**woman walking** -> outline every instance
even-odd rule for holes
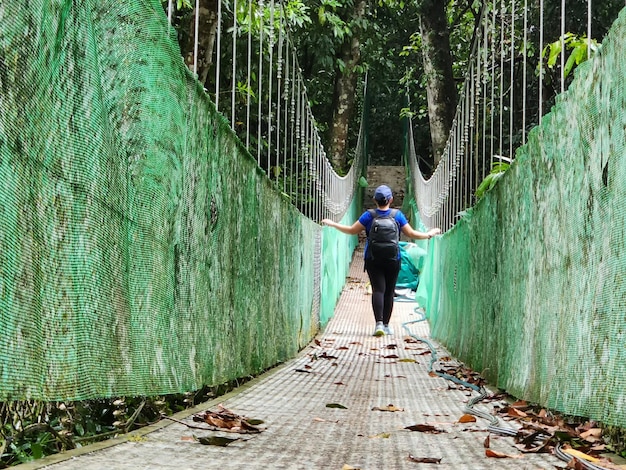
[[[375,189],[374,198],[377,208],[364,212],[352,226],[343,225],[328,219],[323,219],[320,223],[334,228],[346,234],[354,235],[366,230],[367,240],[365,251],[365,268],[368,274],[372,288],[372,305],[376,323],[374,335],[379,336],[394,334],[389,325],[392,314],[396,283],[400,269],[399,235],[400,231],[410,239],[429,239],[441,233],[440,228],[434,228],[426,232],[421,232],[412,228],[404,214],[399,210],[390,208],[393,198],[392,191],[387,185],[381,185]]]

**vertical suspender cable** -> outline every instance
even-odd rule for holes
[[[196,0],[195,7],[195,20],[194,43],[194,62],[193,73],[197,78],[198,60],[198,53],[199,21],[199,0]]]
[[[220,86],[221,64],[221,30],[222,14],[221,10],[222,4],[222,0],[218,0],[217,33],[216,58],[216,84],[215,105],[217,110],[219,111],[219,102]]]
[[[248,34],[247,69],[246,98],[246,147],[250,152],[250,117],[251,111],[250,107],[251,103],[251,93],[252,89],[251,82],[252,54],[252,27],[253,23],[252,14],[252,1],[248,0]]]
[[[561,39],[560,41],[561,45],[560,64],[561,72],[560,70],[561,88],[561,93],[563,93],[565,88],[565,76],[564,72],[565,62],[565,21],[566,9],[565,0],[561,0],[561,26],[560,30],[561,34]]]
[[[528,8],[527,4],[528,0],[524,0],[524,5],[523,50],[523,73],[522,96],[522,138],[521,143],[522,145],[526,143],[526,115],[527,107],[526,103],[527,93],[527,43],[528,35],[527,37],[528,27]]]
[[[290,183],[290,194],[295,198],[297,194],[297,186],[296,182],[297,174],[295,144],[295,137],[296,133],[295,128],[296,104],[295,99],[296,95],[295,92],[297,83],[296,82],[296,66],[295,53],[291,50],[292,66],[290,101],[290,130],[289,134],[290,138],[290,149],[289,153],[291,162],[290,163],[291,176]]]
[[[237,81],[236,78],[236,56],[237,45],[236,41],[237,37],[237,0],[233,0],[233,24],[232,47],[232,78],[231,101],[231,127],[234,131],[236,122],[235,115],[235,108],[236,86]]]
[[[496,0],[493,0],[492,23],[491,22],[492,34],[492,40],[491,49],[492,53],[491,68],[491,91],[490,102],[491,106],[490,113],[490,158],[488,170],[489,172],[491,168],[494,160],[494,140],[495,98],[494,100],[495,92],[495,74],[496,66],[495,45],[496,23]]]
[[[588,0],[587,3],[587,36],[588,40],[587,53],[587,58],[589,58],[591,53],[591,49],[592,25],[591,21],[592,19],[592,0]]]
[[[302,206],[302,199],[303,192],[300,173],[301,169],[300,135],[301,121],[301,81],[299,73],[297,75],[294,70],[294,74],[297,78],[296,109],[296,124],[294,136],[295,142],[295,152],[294,156],[296,160],[295,186],[296,200],[296,205],[298,205],[298,201]],[[303,213],[303,207],[300,207],[300,208]]]
[[[514,130],[513,132],[514,120],[514,80],[515,58],[514,51],[515,53],[515,1],[511,1],[511,36],[510,43],[511,41],[510,56],[510,89],[509,112],[509,158],[513,159],[513,138]]]
[[[543,18],[544,16],[544,1],[540,0],[540,18],[539,33],[540,37],[539,42],[539,81],[538,94],[539,98],[538,103],[538,121],[540,125],[542,121],[543,107],[543,94],[542,90],[543,86],[543,59],[542,57],[544,45],[543,47],[544,38],[543,34],[544,22]]]
[[[502,161],[501,157],[503,154],[503,144],[504,136],[503,125],[504,103],[504,54],[505,56],[504,47],[504,28],[505,30],[504,21],[505,16],[504,13],[504,0],[501,0],[500,9],[500,71],[499,69],[500,77],[500,86],[499,84],[500,91],[499,120],[499,149],[498,153],[499,157],[499,161]]]
[[[258,82],[258,91],[257,100],[258,104],[257,123],[257,162],[260,167],[261,164],[261,155],[262,135],[261,131],[262,117],[262,83],[263,61],[263,34],[264,4],[264,0],[259,0],[258,4],[259,24],[259,67],[257,80]],[[269,169],[265,169],[267,173]]]
[[[287,172],[288,158],[287,149],[288,151],[289,125],[289,98],[290,76],[290,64],[289,45],[288,38],[284,38],[285,48],[285,76],[283,97],[284,103],[284,121],[283,144],[283,164],[285,172],[285,177],[283,180],[283,192],[287,194],[287,176],[290,174]]]
[[[277,60],[277,78],[276,101],[276,148],[276,164],[280,171],[276,173],[277,183],[282,174],[284,179],[284,168],[280,161],[281,153],[280,141],[281,133],[282,113],[281,100],[283,80],[283,33],[282,35],[283,27],[282,22],[279,21],[278,55]]]
[[[481,171],[481,182],[485,177],[486,147],[487,143],[486,139],[487,131],[486,125],[487,119],[487,103],[488,95],[487,97],[488,60],[487,56],[488,50],[488,24],[485,24],[484,29],[484,39],[483,50],[484,54],[483,69],[484,69],[482,81],[483,89],[483,98],[482,141],[482,159],[480,171]]]
[[[172,0],[168,0],[168,5],[167,9],[168,15],[167,14],[168,20],[168,24],[171,25],[172,21],[173,5]]]
[[[271,179],[270,169],[271,167],[272,145],[272,119],[273,82],[273,61],[274,39],[274,0],[270,0],[270,16],[269,37],[268,41],[269,55],[268,64],[269,62],[268,77],[268,107],[267,130],[268,134],[267,153],[267,167],[268,175]]]

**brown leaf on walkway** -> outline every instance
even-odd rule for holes
[[[322,352],[319,356],[318,354],[318,358],[325,359],[336,359],[339,357],[332,355],[325,353],[327,352]]]
[[[426,457],[416,457],[412,455],[409,454],[408,459],[409,461],[417,463],[423,463],[440,464],[440,463],[442,459],[440,458]]]
[[[397,347],[397,345],[395,344],[389,344],[383,347],[386,349],[396,349]]]
[[[261,432],[261,429],[249,423],[246,418],[235,413],[218,404],[218,411],[214,411],[208,410],[193,416],[192,420],[206,423],[216,428],[231,431],[246,433],[254,433]]]
[[[529,407],[528,403],[524,400],[518,400],[510,405],[510,407],[514,408],[521,409],[525,410],[529,408]]]
[[[338,350],[349,350],[349,348],[345,346],[341,346],[339,347],[335,348]]]
[[[600,460],[597,458],[592,456],[585,453],[569,447],[563,446],[562,449],[563,452],[576,458],[588,461],[594,463],[598,462]]]
[[[197,440],[192,436],[181,436],[181,440],[184,441],[191,441],[195,442]]]
[[[299,369],[299,368],[294,370],[295,372],[306,373],[311,373],[311,371],[309,370],[303,369]]]
[[[334,382],[334,385],[346,385],[342,382]]]
[[[431,354],[431,351],[421,351],[423,352],[415,353],[415,355],[424,355]]]
[[[431,377],[438,377],[438,374],[437,373],[433,371],[429,371],[428,375]]]
[[[589,442],[593,443],[597,442],[601,440],[602,433],[602,429],[600,428],[592,428],[580,434],[580,437],[585,440]]]
[[[432,434],[444,433],[448,431],[439,429],[432,425],[428,424],[416,424],[414,425],[408,426],[404,428],[408,430]]]
[[[355,345],[362,345],[362,343],[357,341],[353,341],[355,342],[351,342],[348,344]]]
[[[389,405],[381,407],[374,407],[373,406],[372,411],[380,411],[393,412],[397,412],[404,411],[404,409],[403,408],[399,408],[393,405],[394,404],[389,404]]]
[[[484,454],[488,457],[493,458],[511,458],[518,459],[523,457],[523,455],[513,455],[507,454],[500,452],[494,451],[490,449],[486,449]]]
[[[507,413],[510,416],[522,418],[528,417],[528,414],[516,408],[509,407]]]
[[[317,422],[324,422],[337,423],[340,421],[336,420],[329,420],[317,417],[314,417],[312,420],[312,421]]]
[[[314,341],[316,345],[321,347],[322,344],[321,344],[320,340],[316,339]]]
[[[226,446],[240,439],[241,438],[233,438],[218,436],[202,436],[197,438],[198,442],[204,445]]]
[[[345,406],[338,403],[328,403],[330,404],[326,404],[327,409],[328,408],[343,409],[348,409]]]
[[[389,355],[384,355],[381,357],[385,358],[390,359],[395,359],[399,358],[399,356],[395,354],[391,354]]]
[[[484,448],[489,448],[490,446],[490,435],[486,435],[488,436],[486,437],[483,444]]]
[[[468,414],[463,414],[465,415],[462,415],[458,422],[461,423],[465,423],[474,422],[478,421],[475,419],[477,418],[472,415]]]
[[[404,342],[409,343],[416,343],[421,342],[411,337],[408,336],[404,338]]]

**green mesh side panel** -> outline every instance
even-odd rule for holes
[[[296,354],[317,332],[319,312],[315,311],[316,248],[321,245],[321,230],[284,200],[245,152],[184,65],[159,1],[18,0],[0,3],[0,279],[0,400],[23,398],[75,400],[120,395],[154,395],[186,391],[257,373]]]
[[[626,261],[626,57],[626,14],[623,10],[597,56],[578,70],[574,82],[537,129],[532,130],[527,144],[518,151],[516,161],[493,190],[436,245],[431,298],[426,301],[433,335],[476,370],[481,371],[494,383],[520,397],[574,415],[585,416],[622,427],[626,426]]]
[[[358,236],[348,236],[331,227],[324,227],[323,232],[322,261],[322,283],[320,324],[324,327],[333,316],[336,304],[344,285],[349,269],[349,265],[355,248],[358,244]],[[351,226],[361,214],[361,198],[356,197],[340,223]],[[359,196],[363,191],[358,191]]]

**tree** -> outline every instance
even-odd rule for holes
[[[453,76],[452,59],[450,48],[450,36],[445,4],[439,0],[422,0],[419,4],[420,31],[422,47],[422,54],[428,104],[428,112],[434,162],[436,167],[444,151],[456,109],[457,99],[456,83]]]
[[[198,17],[198,57],[196,71],[199,80],[205,87],[210,69],[213,63],[213,55],[218,25],[218,0],[199,0]],[[185,21],[186,25],[185,31],[188,34],[183,34],[181,39],[181,51],[187,65],[193,72],[194,68],[195,39],[196,35],[196,23],[195,6],[190,15],[186,15]]]

